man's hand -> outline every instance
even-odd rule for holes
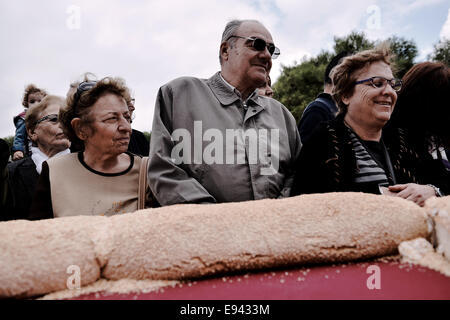
[[[405,199],[410,200],[423,207],[427,199],[431,197],[435,196],[435,189],[427,185],[421,185],[413,183],[409,183],[407,184],[398,184],[393,186],[389,186],[389,191],[396,193],[396,196],[401,197]]]
[[[14,152],[12,159],[14,161],[22,159],[24,157],[24,153],[21,151],[18,151]]]

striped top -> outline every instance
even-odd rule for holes
[[[355,183],[360,184],[368,184],[389,185],[389,183],[385,170],[375,161],[371,155],[360,141],[354,132],[349,128],[350,136],[351,140],[355,154],[357,171],[355,177]]]

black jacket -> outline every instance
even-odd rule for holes
[[[132,129],[132,133],[130,137],[130,143],[129,141],[128,151],[134,154],[144,157],[148,157],[149,155],[149,147],[150,145],[144,134],[138,130]]]
[[[28,219],[30,207],[39,176],[38,172],[36,171],[36,167],[31,157],[28,157],[17,161],[9,163],[7,167],[8,173],[8,188],[7,211],[8,211],[7,218],[8,220],[17,219]]]
[[[359,185],[355,183],[356,165],[356,159],[348,131],[343,121],[344,116],[339,116],[334,120],[321,124],[310,140],[304,144],[296,165],[297,171],[291,195],[310,193],[339,192],[349,191],[379,193],[378,186],[372,186],[368,189],[362,191]],[[395,129],[388,133],[383,132],[383,139],[393,167],[395,178],[397,184],[409,183],[432,184],[440,188],[444,194],[449,194],[449,175],[442,164],[432,159],[429,153],[418,153],[409,147],[405,139],[403,130]],[[392,181],[392,176],[387,178]]]
[[[299,123],[298,128],[301,138],[303,144],[307,142],[318,127],[320,123],[328,121],[334,119],[338,109],[331,95],[326,93],[321,93],[317,98],[306,107],[303,113]]]

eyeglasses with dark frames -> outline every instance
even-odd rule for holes
[[[233,37],[244,39],[250,42],[251,43],[251,47],[257,51],[264,51],[266,47],[271,55],[272,59],[276,59],[280,54],[280,49],[277,47],[272,43],[268,43],[263,39],[255,37],[245,37],[234,35],[231,36],[226,39],[228,40]]]
[[[50,114],[48,115],[43,117],[35,122],[35,126],[36,125],[42,122],[47,121],[54,123],[57,123],[58,121],[58,115],[56,114]]]
[[[375,76],[377,77],[372,77],[367,79],[361,80],[355,82],[355,85],[364,83],[369,82],[371,86],[378,89],[385,88],[388,83],[392,88],[393,90],[397,92],[401,90],[402,86],[402,80],[400,79],[395,78],[391,79],[387,79],[383,77],[379,76]]]

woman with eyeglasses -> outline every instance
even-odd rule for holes
[[[108,77],[98,81],[91,80],[85,74],[85,81],[71,85],[67,98],[67,107],[59,112],[64,131],[71,141],[75,142],[82,147],[80,151],[55,159],[45,162],[31,209],[31,219],[39,219],[80,215],[103,215],[108,216],[136,211],[138,208],[140,172],[147,172],[146,168],[141,169],[142,158],[127,151],[131,133],[131,117],[127,102],[130,98],[129,90],[122,79]],[[143,184],[144,191],[149,189]]]
[[[58,114],[60,110],[65,104],[65,100],[61,97],[48,95],[37,105],[32,107],[27,111],[25,119],[25,124],[28,135],[32,143],[31,152],[31,156],[12,163],[8,164],[8,199],[7,204],[8,217],[3,216],[3,220],[10,219],[28,219],[33,196],[42,167],[43,162],[51,158],[55,158],[70,153],[69,147],[70,143],[68,139],[64,133],[58,120]]]
[[[391,195],[414,201],[417,204],[423,206],[425,200],[437,194],[436,180],[427,175],[427,168],[422,168],[423,163],[407,143],[402,130],[397,130],[395,135],[385,136],[383,129],[390,118],[397,100],[397,92],[401,89],[402,81],[393,77],[391,66],[391,56],[388,43],[382,43],[377,48],[346,57],[331,73],[334,86],[333,97],[339,106],[339,113],[335,120],[320,125],[315,131],[311,139],[303,146],[296,167],[297,171],[291,195],[310,193],[337,192],[348,191]]]

